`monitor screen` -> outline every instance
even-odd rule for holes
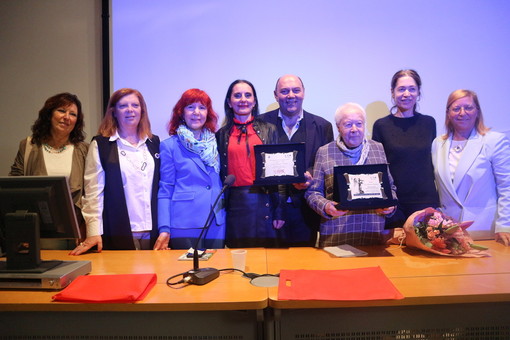
[[[39,238],[81,238],[75,211],[67,179],[63,176],[20,176],[18,177],[0,177],[0,220],[1,234],[4,238],[3,247],[7,254],[7,269],[26,269],[41,266]]]
[[[73,202],[71,198],[69,186],[66,177],[62,176],[15,176],[13,177],[0,177],[0,218],[4,220],[5,214],[23,210],[38,214],[40,225],[40,238],[81,238]]]

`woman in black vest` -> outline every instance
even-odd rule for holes
[[[83,212],[87,225],[87,239],[70,253],[77,256],[96,245],[99,252],[103,249],[118,250],[166,248],[158,243],[157,212],[157,199],[159,176],[159,137],[151,133],[146,104],[140,92],[133,89],[120,89],[111,96],[106,113],[99,128],[98,134],[93,140],[87,156],[84,180],[85,184],[85,192]],[[159,242],[165,242],[163,237]]]

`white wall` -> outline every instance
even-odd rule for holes
[[[102,113],[101,88],[101,0],[1,0],[0,5],[0,111],[1,118],[0,131],[0,175],[7,175],[15,157],[20,140],[31,134],[30,128],[37,117],[39,111],[48,97],[61,92],[70,92],[76,94],[82,103],[85,116],[85,128],[88,140],[96,133]]]
[[[223,117],[223,101],[228,85],[237,78],[244,78],[253,82],[257,90],[262,111],[274,102],[272,91],[277,78],[286,73],[301,75],[306,87],[305,109],[331,120],[336,108],[347,101],[358,102],[376,116],[385,115],[390,105],[390,79],[398,69],[414,68],[421,74],[423,82],[420,112],[436,117],[439,133],[443,132],[445,104],[449,93],[459,88],[468,88],[478,92],[487,125],[499,131],[510,130],[506,98],[510,90],[510,24],[510,0],[435,0],[419,1],[397,0],[262,0],[252,1],[220,0],[168,1],[112,0],[113,14],[113,88],[132,87],[139,89],[147,100],[154,132],[164,138],[168,137],[165,129],[172,107],[187,88],[198,87],[210,94],[215,109]]]

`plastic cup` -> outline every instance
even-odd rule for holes
[[[231,250],[233,268],[238,270],[245,271],[246,260],[247,250],[243,249],[238,249],[234,250]]]

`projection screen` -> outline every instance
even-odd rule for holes
[[[478,93],[487,125],[497,131],[506,132],[510,130],[510,121],[505,99],[510,92],[510,23],[510,2],[505,0],[439,0],[417,1],[389,0],[345,0],[243,1],[221,0],[168,1],[112,0],[112,90],[130,86],[141,91],[147,101],[153,131],[163,139],[167,138],[166,125],[173,107],[182,93],[189,88],[200,88],[210,94],[215,109],[223,122],[223,102],[228,85],[237,78],[250,80],[256,88],[262,113],[275,105],[273,91],[277,77],[289,73],[299,75],[305,84],[304,108],[333,122],[333,113],[338,106],[347,102],[357,102],[367,109],[369,132],[374,120],[387,114],[391,106],[390,79],[397,70],[405,68],[417,69],[424,83],[418,111],[436,118],[438,133],[444,133],[444,115],[447,96],[454,90],[461,88],[472,89]]]

